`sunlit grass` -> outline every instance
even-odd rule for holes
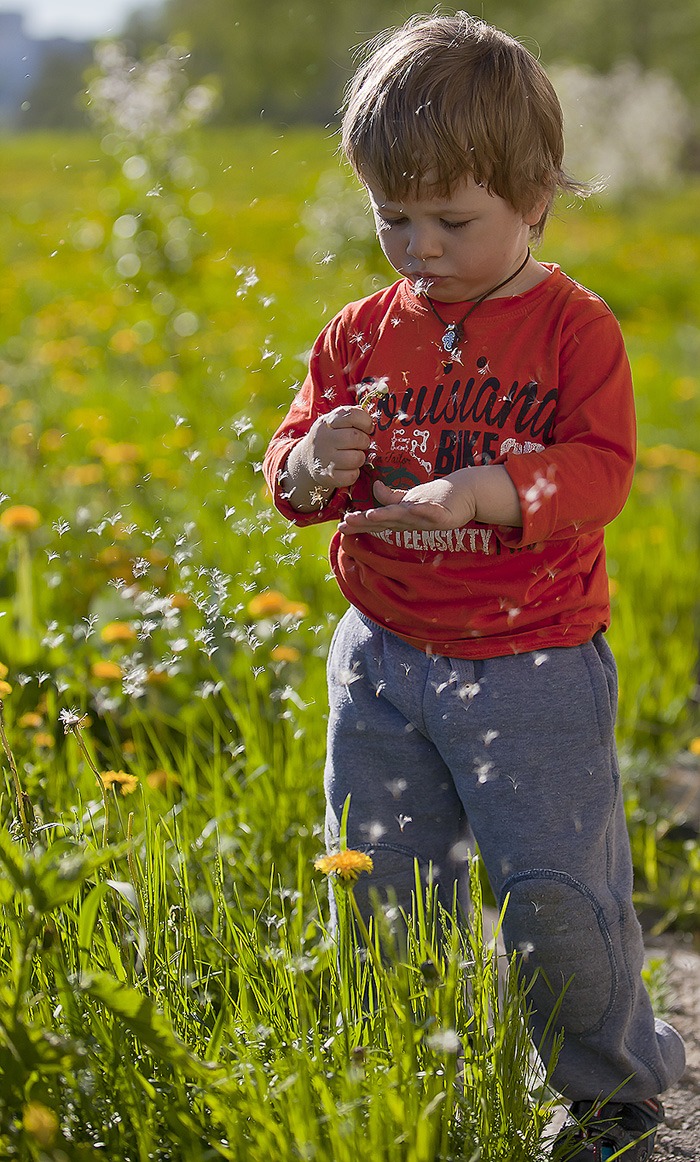
[[[345,1024],[343,990],[313,861],[322,851],[325,649],[343,602],[328,574],[328,529],[291,530],[271,508],[258,471],[265,445],[304,373],[306,351],[330,314],[392,276],[360,221],[362,202],[339,170],[330,134],[262,130],[203,134],[193,148],[203,200],[181,199],[204,239],[187,271],[172,272],[167,288],[118,279],[107,248],[116,208],[129,193],[93,139],[27,137],[2,143],[5,180],[0,195],[0,417],[4,429],[0,510],[0,686],[6,729],[37,831],[28,857],[12,772],[4,765],[3,836],[0,1072],[12,1078],[0,1092],[8,1156],[35,1158],[58,1143],[68,1157],[173,1158],[471,1158],[478,1113],[460,1107],[449,1030],[464,1038],[471,1018],[455,980],[475,948],[436,949],[433,930],[422,929],[373,986],[382,1004]],[[697,927],[700,874],[697,837],[671,828],[659,770],[700,731],[694,695],[698,662],[697,560],[700,537],[698,186],[650,203],[560,209],[539,253],[603,294],[621,318],[636,375],[640,426],[640,463],[631,501],[607,534],[614,612],[610,635],[622,678],[619,722],[640,897],[659,922]],[[534,1159],[537,1112],[519,1088],[512,1131],[481,1124],[485,1159]],[[515,989],[491,1032],[510,1046],[519,1086],[530,1080],[521,1043],[523,1001]],[[88,716],[82,735],[100,779],[59,717],[67,708]],[[419,966],[437,958],[444,991],[430,988]],[[32,894],[42,876],[57,895],[43,913]],[[359,994],[375,970],[370,958],[357,963]],[[493,1092],[494,1077],[473,1084],[468,1101]],[[30,522],[1,518],[17,505],[36,511]],[[447,1035],[431,1049],[427,1023],[433,1016]]]

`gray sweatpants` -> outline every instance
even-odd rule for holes
[[[372,887],[393,889],[401,905],[410,909],[415,860],[438,881],[443,900],[450,906],[454,883],[463,879],[471,828],[499,904],[509,895],[504,924],[506,945],[523,953],[523,972],[532,979],[533,1036],[540,1045],[549,1013],[568,981],[556,1022],[566,1035],[553,1080],[559,1091],[571,1100],[604,1097],[621,1086],[615,1100],[637,1101],[658,1094],[679,1079],[684,1067],[683,1041],[671,1026],[654,1018],[640,975],[643,958],[642,932],[632,907],[632,868],[615,749],[616,667],[603,635],[581,646],[474,661],[427,656],[350,608],[337,627],[328,657],[330,707],[326,775],[328,848],[337,847],[343,803],[350,794],[347,845],[370,852],[373,859]]]

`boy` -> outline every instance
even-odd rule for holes
[[[351,606],[336,628],[328,659],[330,708],[326,781],[328,844],[337,845],[342,807],[349,794],[348,844],[372,853],[373,883],[389,888],[410,908],[414,861],[432,872],[446,901],[463,872],[468,828],[473,831],[497,899],[509,898],[503,929],[507,945],[523,953],[523,972],[532,978],[533,1034],[541,1046],[548,1016],[566,986],[556,1019],[565,1035],[553,1082],[573,1105],[553,1156],[600,1162],[623,1148],[629,1162],[650,1158],[663,1109],[656,1097],[683,1073],[684,1049],[676,1030],[654,1018],[640,978],[643,940],[631,903],[632,872],[614,745],[616,668],[603,634],[610,620],[602,528],[620,512],[631,486],[635,441],[631,378],[619,328],[605,303],[550,264],[536,262],[527,243],[540,238],[557,189],[578,189],[563,171],[562,109],[538,62],[515,40],[462,12],[452,16],[418,17],[374,42],[350,86],[343,125],[343,147],[369,195],[382,250],[401,278],[388,288],[348,306],[326,327],[313,348],[308,377],[268,450],[264,469],[278,509],[298,524],[339,519],[331,550],[332,569]]]

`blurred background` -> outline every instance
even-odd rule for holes
[[[223,125],[257,122],[323,124],[334,121],[344,85],[352,69],[352,50],[376,32],[432,5],[416,6],[391,0],[359,0],[349,5],[321,0],[199,0],[195,5],[188,0],[105,0],[97,6],[88,0],[2,0],[0,7],[0,124],[14,131],[42,128],[78,128],[87,124],[82,98],[83,75],[96,39],[118,36],[137,60],[156,45],[173,39],[189,48],[188,72],[193,79],[216,76],[221,90],[215,121]],[[697,115],[700,98],[697,46],[700,36],[700,4],[695,0],[670,0],[662,6],[651,0],[591,0],[585,4],[565,0],[482,0],[477,14],[522,39],[558,77],[569,118],[570,149],[577,157],[587,151],[604,162],[609,159],[611,138],[617,130],[628,151],[634,147],[635,123],[658,137],[656,153],[637,163],[651,179],[666,180],[670,165],[693,170],[700,166],[700,144]],[[610,161],[613,183],[635,178],[621,173],[622,164]],[[585,135],[573,110],[576,100],[585,104]]]

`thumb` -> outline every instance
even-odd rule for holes
[[[376,480],[373,486],[373,494],[375,498],[381,505],[385,505],[393,503],[399,503],[405,495],[405,490],[392,488],[380,481]]]

